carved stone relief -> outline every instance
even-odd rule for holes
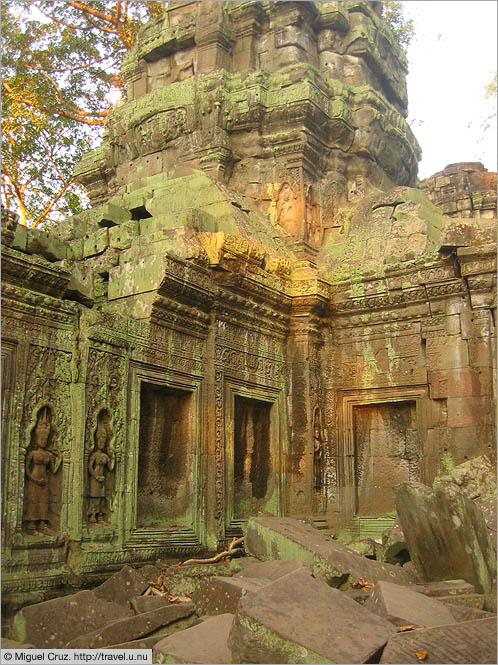
[[[298,195],[294,191],[288,182],[284,182],[280,189],[277,201],[277,218],[278,222],[287,232],[296,237],[299,235],[300,227],[300,208]]]
[[[106,518],[112,510],[111,496],[112,492],[112,475],[115,465],[115,457],[114,452],[110,446],[113,434],[110,424],[110,414],[105,408],[99,412],[93,438],[94,446],[93,451],[89,456],[87,468],[88,473],[87,490],[87,517],[88,523],[102,525],[107,522]]]
[[[324,485],[324,470],[325,448],[325,436],[321,422],[322,418],[320,408],[316,406],[313,418],[313,487],[316,492],[321,492]]]
[[[35,424],[31,432],[30,444],[25,459],[25,482],[23,519],[27,535],[52,534],[58,527],[53,516],[53,501],[61,498],[56,496],[54,478],[58,471],[62,460],[60,453],[55,446],[56,429],[53,424],[53,417],[51,408],[47,404],[38,410]]]

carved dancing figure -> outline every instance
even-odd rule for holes
[[[287,231],[295,236],[298,234],[299,226],[298,210],[296,198],[293,190],[289,184],[285,182],[282,186],[279,193],[277,203],[277,219],[279,224]]]
[[[26,530],[28,534],[35,535],[37,531],[43,534],[50,533],[48,526],[49,498],[49,482],[50,474],[56,474],[62,461],[58,451],[47,449],[54,432],[51,423],[51,414],[49,406],[45,406],[38,411],[36,426],[32,429],[31,440],[31,448],[26,457],[25,466],[26,480],[25,489],[24,512],[23,520],[27,523]]]
[[[112,450],[105,451],[106,447],[109,443],[112,433],[108,424],[99,419],[96,429],[94,438],[95,442],[95,448],[88,461],[89,485],[88,493],[89,503],[87,515],[89,522],[103,524],[106,511],[106,489],[105,485],[106,475],[106,471],[113,471],[115,464],[114,454]]]

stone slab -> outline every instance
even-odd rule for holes
[[[244,571],[246,568],[255,564],[262,564],[259,560],[254,557],[245,555],[240,557],[235,557],[230,560],[229,565],[230,574],[235,576],[240,572]]]
[[[173,622],[193,614],[195,609],[192,602],[173,604],[147,612],[115,621],[97,630],[83,634],[68,642],[65,648],[101,648],[146,636],[156,630]]]
[[[463,606],[471,608],[479,609],[483,609],[485,605],[485,596],[478,594],[463,594],[465,595],[449,596],[442,596],[437,599],[440,601],[448,605],[456,605]]]
[[[497,663],[496,634],[496,618],[486,619],[424,629],[396,634],[389,641],[383,652],[380,663],[399,664],[407,664],[412,663],[428,665],[439,663],[451,663],[466,664],[470,663],[493,664]],[[427,657],[422,661],[417,657],[416,652],[427,652]]]
[[[21,643],[17,641],[5,638],[1,638],[1,649],[32,649],[36,648],[34,645]]]
[[[474,585],[478,593],[485,593],[491,589],[496,577],[496,557],[483,515],[476,505],[457,489],[450,485],[431,488],[419,483],[403,483],[394,487],[395,500],[397,511],[411,557],[416,569],[419,581],[425,582],[452,579],[463,579]]]
[[[349,548],[312,527],[292,518],[258,517],[249,519],[245,527],[245,538],[244,545],[247,552],[263,560],[270,560],[274,559],[300,561],[313,570],[313,574],[327,582],[331,586],[345,588],[360,584],[362,579],[369,582],[384,580],[406,585],[413,581],[401,567],[379,562],[362,557]]]
[[[383,647],[396,628],[386,620],[370,612],[339,590],[331,588],[323,581],[312,577],[310,571],[304,568],[290,573],[267,585],[259,591],[247,595],[240,600],[228,644],[232,652],[233,662],[242,663],[359,663],[370,662]]]
[[[234,614],[240,599],[247,594],[258,590],[268,583],[268,580],[239,578],[215,577],[202,582],[192,596],[192,600],[195,605],[197,614],[202,615],[211,615],[231,613]]]
[[[269,561],[253,563],[243,570],[235,574],[233,578],[243,578],[258,579],[270,581],[274,581],[287,574],[296,570],[304,567],[303,563],[299,561],[283,560],[276,560],[272,561]]]
[[[379,581],[375,586],[371,595],[363,607],[385,618],[397,626],[411,625],[428,627],[455,623],[455,619],[449,609],[440,601],[409,589],[389,582]]]
[[[464,580],[444,580],[446,581],[428,582],[430,583],[411,585],[410,589],[416,592],[429,596],[437,598],[447,596],[457,596],[475,594],[475,587]]]
[[[484,610],[457,604],[448,604],[447,606],[452,615],[457,622],[464,622],[487,618],[496,617],[496,614]]]
[[[151,595],[145,596],[141,595],[131,599],[130,603],[132,607],[136,614],[139,614],[162,608],[170,605],[168,598],[161,596]]]
[[[16,613],[14,619],[11,637],[21,642],[30,642],[38,648],[64,648],[69,641],[84,633],[88,633],[116,620],[133,616],[133,611],[128,607],[99,598],[91,591],[86,590],[66,596],[28,606]]]
[[[233,614],[222,614],[209,618],[198,625],[170,636],[158,642],[153,649],[153,661],[157,663],[180,663],[225,664],[232,663],[231,654],[227,646],[227,641],[233,622]]]
[[[197,588],[207,579],[211,579],[218,576],[231,576],[230,564],[224,562],[216,565],[210,564],[196,564],[185,566],[176,566],[164,567],[163,585],[171,595],[184,596],[191,597]]]
[[[202,619],[193,614],[186,618],[180,619],[169,625],[161,628],[150,635],[149,636],[138,639],[111,645],[105,648],[114,649],[151,649],[160,641],[164,639],[171,634],[185,630],[201,623]]]
[[[145,592],[149,585],[145,575],[132,568],[131,566],[126,565],[99,586],[93,589],[95,596],[101,599],[127,606],[130,601],[135,597],[140,595]]]

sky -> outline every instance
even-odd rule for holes
[[[405,17],[414,20],[415,35],[408,49],[409,71],[407,80],[409,104],[409,123],[424,153],[419,164],[419,178],[423,179],[455,162],[470,161],[481,161],[488,170],[497,171],[497,148],[496,117],[491,120],[489,129],[482,131],[487,116],[496,111],[496,98],[488,100],[484,99],[485,86],[490,83],[497,69],[497,1],[493,0],[409,0],[404,3]]]

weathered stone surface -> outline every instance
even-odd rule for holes
[[[191,597],[199,586],[206,581],[218,576],[231,576],[231,571],[230,564],[227,562],[215,565],[209,564],[198,564],[179,567],[174,567],[164,568],[163,585],[166,590],[172,595]]]
[[[1,638],[1,649],[32,649],[36,648],[34,645],[23,643],[13,640],[5,638]]]
[[[129,601],[132,607],[136,614],[147,612],[158,609],[170,604],[169,600],[166,597],[153,595],[143,596],[144,595],[133,598]]]
[[[254,557],[248,556],[247,555],[242,557],[235,557],[230,560],[229,567],[230,574],[234,576],[238,576],[238,574],[244,571],[249,567],[254,565],[258,566],[262,563]]]
[[[156,663],[201,663],[205,664],[218,663],[232,663],[231,654],[227,646],[227,641],[233,622],[233,614],[223,614],[207,619],[198,625],[159,641],[153,648],[153,658]]]
[[[474,501],[484,517],[492,544],[495,551],[497,550],[497,501],[496,496],[485,500],[481,499],[477,499]]]
[[[496,618],[488,619],[417,630],[398,634],[391,637],[383,652],[380,663],[390,663],[395,664],[415,663],[419,664],[421,660],[417,657],[416,652],[428,652],[423,662],[428,664],[441,663],[457,663],[461,664],[472,663],[492,664],[496,662],[497,653],[496,646]]]
[[[256,517],[249,520],[245,528],[245,547],[248,552],[262,559],[298,560],[310,567],[315,575],[335,587],[350,587],[360,583],[360,578],[370,582],[381,580],[393,581],[402,584],[410,584],[410,579],[401,568],[364,558],[340,543],[321,533],[312,527],[291,518]]]
[[[289,573],[302,568],[304,565],[301,561],[279,560],[275,560],[273,561],[265,561],[251,564],[243,570],[235,574],[233,578],[246,578],[273,581]]]
[[[210,615],[231,613],[235,613],[239,600],[247,594],[258,590],[264,586],[268,581],[267,580],[257,579],[215,577],[209,580],[205,580],[196,590],[192,596],[192,601],[194,602],[197,614],[202,615]]]
[[[460,492],[451,487],[437,487],[433,489],[423,485],[414,483],[405,483],[395,488],[396,506],[411,557],[421,581],[432,581],[461,578],[472,584],[481,593],[491,590],[493,583],[496,579],[496,559],[483,516],[474,503]]]
[[[122,642],[118,644],[108,645],[110,649],[115,648],[126,649],[130,648],[135,649],[151,649],[160,641],[164,639],[168,636],[175,633],[180,632],[197,625],[201,623],[202,619],[193,614],[185,618],[179,619],[174,622],[155,631],[151,635],[139,639]]]
[[[280,578],[257,592],[247,595],[240,601],[228,643],[233,655],[233,662],[244,663],[270,662],[275,663],[368,663],[382,648],[391,634],[396,630],[392,624],[366,610],[343,593],[312,577],[308,570],[300,569]]]
[[[484,609],[486,602],[486,596],[481,594],[465,594],[461,595],[441,596],[437,599],[446,604],[462,606],[479,609]]]
[[[124,619],[133,615],[132,610],[119,604],[98,598],[92,591],[83,591],[75,594],[25,607],[15,615],[11,637],[21,642],[28,642],[34,644],[38,648],[64,648],[67,643],[81,634],[90,632],[119,619]]]
[[[451,613],[456,622],[465,622],[489,618],[497,615],[481,608],[471,607],[447,602],[448,609]]]
[[[496,227],[496,177],[478,164],[453,164],[420,189],[416,178],[419,148],[406,120],[406,60],[377,2],[169,2],[161,19],[144,26],[124,63],[126,95],[109,113],[102,145],[86,157],[76,171],[88,188],[93,207],[42,232],[19,226],[13,213],[2,214],[2,370],[4,430],[2,544],[2,589],[12,608],[99,580],[126,564],[211,555],[223,548],[248,517],[258,514],[300,516],[346,530],[355,522],[359,539],[377,537],[393,519],[392,484],[412,479],[430,483],[447,467],[494,450]],[[336,562],[307,551],[304,559],[318,571],[322,563],[337,585],[383,580],[384,569],[356,558],[329,540]],[[29,475],[37,435],[33,426],[41,410],[50,409],[54,423],[45,452],[35,449],[48,484],[33,488]],[[233,566],[211,566],[212,572],[166,570],[163,582],[172,595],[190,596],[203,579]],[[102,453],[97,453],[96,426],[103,416],[109,431]],[[91,475],[94,457],[108,458],[103,482]],[[407,581],[409,565],[396,570],[395,580]],[[372,541],[361,552],[379,553]]]
[[[438,598],[448,596],[453,596],[455,597],[465,595],[475,594],[475,587],[464,580],[447,580],[443,581],[430,582],[422,584],[416,584],[410,587],[413,591],[424,594],[428,596]]]
[[[376,584],[370,597],[363,607],[385,618],[397,626],[412,625],[428,627],[455,623],[455,621],[451,612],[442,602],[398,585],[388,582],[380,581]]]
[[[121,570],[116,573],[99,586],[93,589],[93,592],[97,598],[122,605],[127,606],[131,599],[142,594],[148,588],[149,584],[144,575],[129,566],[124,566]]]
[[[115,621],[97,630],[80,635],[66,644],[64,648],[101,648],[133,639],[138,639],[148,635],[154,631],[173,622],[193,614],[195,608],[192,602],[173,604],[147,612]]]
[[[382,537],[383,553],[382,560],[393,565],[406,562],[407,547],[405,537],[399,523],[399,517],[391,529],[387,529],[383,532]]]

